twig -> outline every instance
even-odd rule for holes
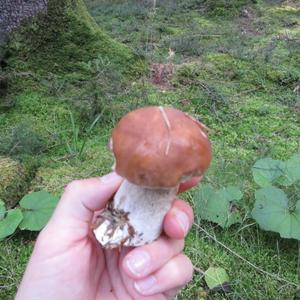
[[[68,160],[72,158],[76,157],[77,154],[75,153],[69,153],[71,154],[67,154],[63,156],[56,158],[51,158],[52,161],[56,162]]]
[[[26,77],[29,76],[34,77],[35,75],[35,74],[29,71],[30,72],[13,72],[12,75],[16,77],[24,77],[22,76]]]
[[[14,283],[7,285],[0,285],[0,289],[6,289],[11,287],[14,286]]]
[[[203,37],[203,38],[214,37],[220,37],[225,35],[223,34],[206,34],[197,33],[189,35],[188,34],[188,38]],[[181,36],[174,38],[170,37],[165,40],[171,40],[171,39],[175,41],[179,40],[183,38],[186,38],[186,35],[182,36]]]
[[[260,86],[252,89],[251,89],[243,91],[232,96],[232,97],[236,98],[234,97],[237,97],[247,94],[258,91],[259,90],[263,88]]]
[[[204,276],[205,275],[205,271],[204,271],[201,269],[197,267],[193,266],[194,271],[195,271],[203,275]]]
[[[294,282],[288,280],[277,275],[273,273],[270,273],[266,271],[255,265],[237,253],[224,244],[218,240],[198,224],[194,223],[195,226],[200,230],[206,234],[206,235],[228,251],[235,256],[249,265],[257,271],[268,276],[273,278],[279,281],[284,282],[289,285],[295,286],[296,288],[300,288],[300,285]]]
[[[15,149],[16,148],[17,148],[20,143],[19,141],[10,149],[9,154],[10,155],[11,155]]]

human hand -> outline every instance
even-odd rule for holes
[[[184,239],[193,221],[193,213],[191,207],[186,203],[180,200],[175,200],[172,207],[165,217],[163,226],[165,234],[150,244],[134,248],[128,248],[108,250],[102,248],[93,235],[91,228],[94,212],[102,209],[117,190],[122,180],[116,173],[111,173],[102,177],[75,181],[68,185],[53,215],[38,237],[34,249],[15,299],[20,300],[50,299],[61,300],[67,299],[78,300],[86,299],[119,300],[161,300],[172,299],[177,292],[192,278],[193,268],[191,262],[182,252],[184,245]],[[183,191],[197,184],[200,178],[193,178],[192,180],[181,185],[179,191]]]

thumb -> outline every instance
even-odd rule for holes
[[[117,190],[123,179],[114,172],[113,172],[101,177],[74,181],[67,185],[63,194],[55,210],[50,222],[67,224],[71,220],[79,221],[87,223],[91,223],[95,211],[102,209]]]

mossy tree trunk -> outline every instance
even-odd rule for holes
[[[101,30],[89,14],[83,0],[31,0],[27,1],[21,0],[2,0],[0,8],[0,25],[5,28],[5,32],[10,32],[10,50],[17,56],[22,57],[22,61],[29,63],[22,69],[18,66],[12,65],[21,71],[28,70],[28,65],[32,71],[41,69],[41,65],[48,72],[71,72],[78,67],[79,62],[85,62],[95,58],[100,55],[110,59],[111,62],[120,65],[120,69],[125,69],[131,66],[136,58],[130,50],[130,49],[114,40],[107,34]]]
[[[27,18],[31,18],[37,15],[40,11],[44,10],[47,6],[47,0],[33,0],[29,1],[19,0],[2,0],[0,3],[0,27],[2,30],[2,35],[4,31],[5,32],[10,32],[17,27],[23,19]]]

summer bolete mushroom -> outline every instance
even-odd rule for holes
[[[124,178],[124,179],[112,202],[98,215],[94,232],[97,239],[103,247],[110,248],[125,246],[139,246],[150,242],[158,238],[161,232],[163,220],[173,201],[178,190],[179,184],[193,177],[202,175],[209,166],[212,156],[210,143],[204,125],[188,115],[176,109],[168,107],[145,107],[131,112],[124,116],[113,130],[110,142],[110,147],[115,157],[115,172]]]

